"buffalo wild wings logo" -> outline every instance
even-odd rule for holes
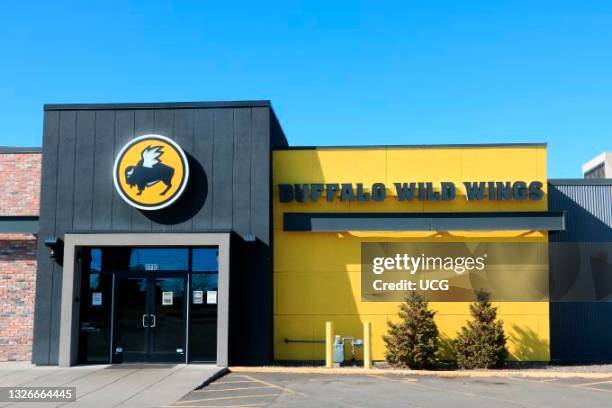
[[[132,206],[144,210],[155,210],[167,207],[179,198],[186,186],[189,174],[188,162],[185,153],[174,141],[164,136],[151,134],[135,138],[126,144],[121,150],[116,158],[113,173],[115,187],[122,198]]]

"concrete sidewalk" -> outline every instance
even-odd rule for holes
[[[126,365],[115,366],[102,365],[62,368],[55,366],[38,367],[28,363],[0,363],[0,387],[23,386],[48,386],[76,387],[77,401],[69,403],[16,403],[0,402],[0,407],[13,407],[17,408],[36,407],[40,408],[64,406],[71,407],[155,407],[167,405],[179,399],[219,372],[223,369],[213,365]]]

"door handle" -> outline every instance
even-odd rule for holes
[[[142,317],[142,325],[144,328],[148,327],[150,327],[145,324],[145,320],[147,315],[145,314],[143,314]]]
[[[152,320],[152,324],[148,327],[156,327],[156,316],[152,314],[148,315],[154,320]]]

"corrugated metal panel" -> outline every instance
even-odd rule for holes
[[[551,360],[561,362],[612,362],[612,302],[601,302],[573,303],[550,303]],[[549,184],[549,211],[566,211],[566,231],[550,233],[550,242],[589,242],[612,241],[612,183],[608,184],[597,183],[589,184],[581,180],[581,183],[559,183]],[[553,279],[556,271],[550,270],[550,274]]]
[[[551,317],[550,334],[551,342],[550,347],[551,361],[572,363],[589,362],[612,362],[612,302],[591,302],[589,303],[550,303],[550,310]]]
[[[548,194],[550,211],[566,211],[566,231],[551,233],[550,240],[557,242],[579,242],[612,241],[612,185],[591,185],[549,184],[549,190]]]

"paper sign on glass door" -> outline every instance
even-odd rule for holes
[[[217,302],[217,291],[207,291],[207,304],[216,304]]]
[[[168,305],[172,305],[173,303],[173,292],[169,291],[171,292],[162,292],[162,305],[166,306]]]
[[[92,306],[101,306],[102,304],[102,292],[93,292],[92,295]]]
[[[195,290],[194,289],[192,298],[193,300],[193,304],[203,304],[203,291],[199,290]]]

